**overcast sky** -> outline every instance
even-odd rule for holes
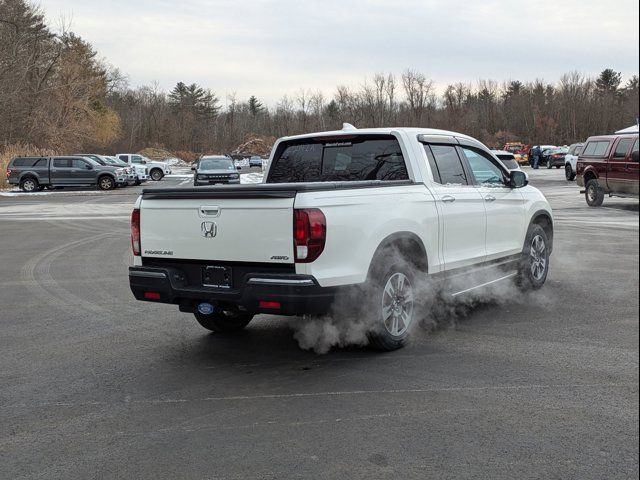
[[[337,84],[358,85],[376,72],[400,73],[408,67],[423,72],[441,87],[451,82],[474,81],[482,78],[556,81],[562,74],[574,69],[593,76],[608,66],[622,72],[625,79],[639,71],[639,0],[446,1],[434,0],[277,0],[42,0],[41,4],[50,20],[56,24],[61,16],[71,20],[73,30],[92,43],[101,56],[127,74],[132,87],[157,81],[162,88],[169,89],[179,81],[198,83],[215,91],[221,99],[234,90],[242,100],[253,93],[267,103],[275,103],[284,93],[293,94],[302,88],[322,91],[331,96]]]

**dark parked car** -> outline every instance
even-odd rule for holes
[[[555,167],[558,169],[565,166],[565,157],[569,150],[569,147],[559,147],[548,151],[546,158],[546,165],[548,169]]]
[[[70,156],[55,156],[53,157],[18,157],[11,160],[7,168],[7,179],[9,184],[18,185],[24,192],[31,192],[44,189],[46,187],[61,187],[96,186],[102,190],[114,189],[119,182],[126,181],[126,174],[124,168],[109,166],[104,166],[86,157]]]
[[[622,197],[639,198],[639,134],[627,134],[625,135],[615,135],[590,137],[587,141],[578,158],[576,169],[577,173],[576,183],[580,186],[586,188],[580,193],[585,193],[586,202],[589,206],[596,207],[602,205],[605,195]]]
[[[111,166],[123,168],[126,175],[119,179],[117,185],[118,187],[130,185],[139,184],[136,179],[135,173],[132,168],[125,163],[121,161],[107,156],[103,156],[95,154],[74,154],[74,156],[79,156],[86,157],[98,163],[103,166]]]
[[[249,160],[249,167],[257,167],[262,168],[263,164],[263,159],[259,156],[251,156]]]
[[[223,156],[204,156],[199,159],[195,165],[190,168],[194,171],[194,186],[221,184],[240,184],[240,176],[237,171],[241,167],[236,167],[233,160],[229,157]]]

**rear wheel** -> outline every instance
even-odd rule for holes
[[[196,319],[201,326],[211,331],[218,333],[231,333],[241,330],[246,327],[253,318],[253,314],[242,314],[235,312],[222,310],[207,314],[203,314],[199,312],[194,313]]]
[[[38,190],[39,188],[39,182],[33,177],[26,177],[21,180],[20,184],[20,188],[25,192],[26,192],[30,193]]]
[[[604,200],[604,192],[602,188],[601,188],[597,179],[591,179],[586,183],[585,197],[587,204],[591,207],[598,207],[602,205]]]
[[[550,160],[549,162],[548,160],[547,165],[547,169],[552,169],[553,166]]]
[[[412,327],[417,318],[419,309],[417,303],[415,270],[413,266],[403,261],[396,261],[386,268],[382,268],[370,281],[370,288],[365,293],[368,297],[366,314],[372,317],[373,330],[369,334],[369,339],[372,346],[378,349],[389,351],[399,349],[406,344]]]
[[[520,287],[525,290],[538,289],[542,287],[546,280],[549,268],[549,241],[545,231],[540,225],[534,224],[529,229],[526,238],[523,250],[518,278]]]
[[[567,181],[572,181],[574,180],[576,175],[573,171],[573,169],[570,164],[566,164],[568,165],[565,165],[565,176]]]

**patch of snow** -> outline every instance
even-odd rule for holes
[[[255,184],[262,183],[263,181],[264,173],[262,172],[253,172],[251,173],[241,174],[240,179],[240,183],[243,184]]]

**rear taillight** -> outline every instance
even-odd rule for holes
[[[299,263],[307,263],[312,262],[319,257],[323,250],[325,245],[326,233],[326,218],[320,209],[294,209],[294,247],[295,261]]]
[[[140,209],[133,209],[131,216],[131,239],[133,254],[135,256],[141,256],[140,237]]]
[[[6,173],[6,177],[9,178],[12,172],[11,169],[7,168]]]

